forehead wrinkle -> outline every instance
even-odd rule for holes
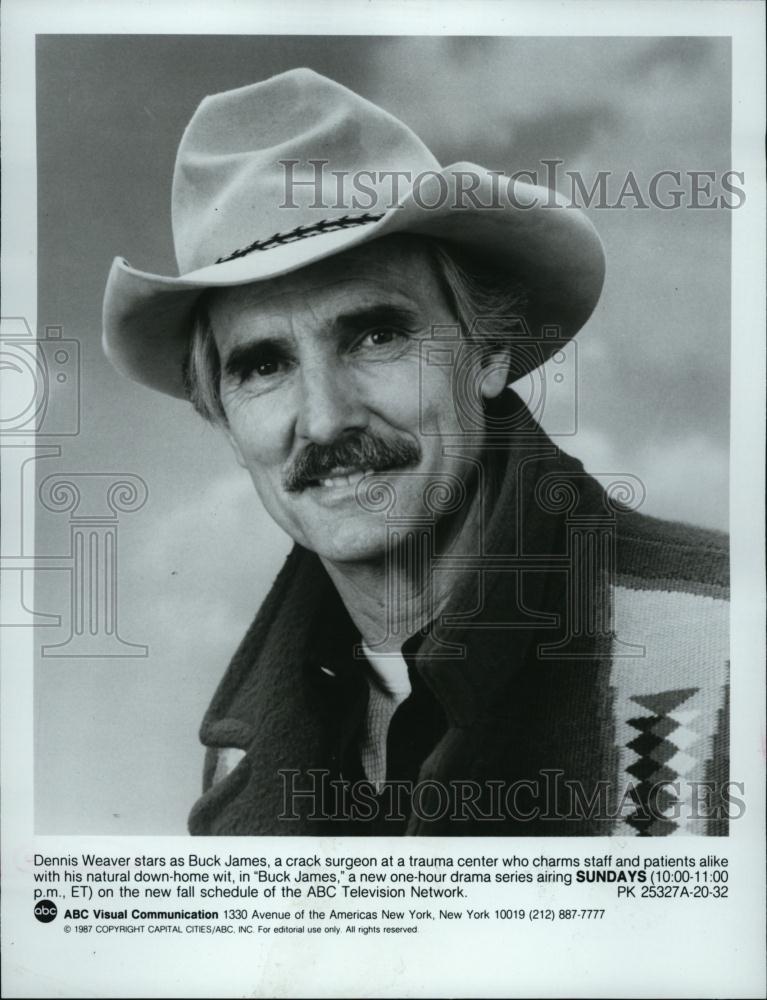
[[[372,288],[359,289],[354,299],[347,293],[332,296],[330,301],[313,305],[303,302],[299,308],[289,313],[284,309],[273,308],[263,312],[256,306],[239,310],[234,323],[229,323],[229,335],[224,340],[231,351],[236,345],[263,340],[294,340],[296,336],[295,319],[303,320],[312,319],[314,329],[320,334],[328,334],[352,325],[355,315],[390,309],[401,311],[426,322],[430,318],[423,316],[421,305],[415,297],[392,289],[376,286]],[[238,322],[249,313],[250,321]],[[322,315],[329,308],[329,313]]]

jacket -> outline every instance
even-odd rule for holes
[[[531,419],[509,446],[490,450],[495,467],[495,499],[484,537],[484,549],[462,577],[444,614],[403,647],[414,692],[393,717],[388,743],[395,773],[384,793],[366,785],[353,749],[366,702],[366,685],[359,669],[359,637],[317,555],[295,545],[218,687],[199,732],[206,751],[202,796],[192,808],[188,827],[194,835],[354,834],[554,836],[724,834],[732,807],[728,771],[728,547],[724,534],[641,515],[627,502],[638,483],[625,476],[606,484],[586,474],[581,463],[562,453]]]

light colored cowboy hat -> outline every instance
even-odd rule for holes
[[[604,255],[600,240],[589,219],[548,191],[464,161],[443,168],[406,124],[343,86],[308,69],[296,69],[249,86],[205,98],[190,121],[179,146],[173,182],[172,219],[179,278],[138,271],[120,257],[112,263],[104,299],[103,346],[116,369],[139,382],[173,396],[185,398],[183,371],[195,302],[205,289],[267,280],[386,235],[409,233],[444,239],[487,258],[497,271],[525,284],[529,298],[526,318],[532,336],[541,338],[541,361],[580,329],[596,306],[604,278]],[[391,171],[398,171],[399,192],[395,195]]]

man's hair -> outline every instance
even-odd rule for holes
[[[449,302],[453,309],[466,337],[486,345],[489,350],[506,339],[510,326],[522,316],[527,303],[527,292],[523,285],[489,266],[470,258],[466,252],[437,240],[409,235],[408,240],[417,240],[427,253]],[[192,332],[183,370],[187,395],[195,410],[205,419],[213,424],[226,425],[227,421],[220,394],[221,364],[206,305],[206,298],[204,293],[197,302],[192,320]]]

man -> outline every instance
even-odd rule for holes
[[[115,260],[105,296],[104,347],[118,369],[150,387],[187,400],[222,429],[270,515],[297,543],[219,686],[200,730],[207,752],[203,794],[189,817],[192,834],[407,834],[496,835],[724,833],[727,826],[727,554],[720,535],[644,517],[628,508],[631,480],[600,484],[550,441],[509,385],[557,353],[588,319],[600,295],[604,270],[602,244],[588,220],[545,191],[467,162],[443,167],[404,124],[349,90],[306,69],[203,100],[180,143],[174,180],[173,225],[181,278],[153,276]]]

